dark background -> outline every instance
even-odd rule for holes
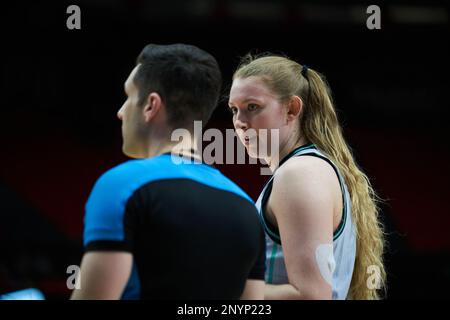
[[[1,43],[0,212],[0,294],[30,287],[40,288],[48,299],[66,299],[70,293],[66,286],[67,266],[80,263],[82,248],[83,206],[95,181],[101,173],[126,159],[121,153],[120,122],[115,115],[124,100],[123,83],[134,65],[135,58],[146,44],[190,43],[205,49],[217,58],[224,76],[224,96],[229,88],[231,75],[241,56],[249,51],[282,53],[325,74],[331,86],[345,134],[359,163],[371,179],[380,196],[385,200],[381,214],[386,226],[388,245],[386,260],[388,275],[388,299],[449,298],[450,272],[450,194],[448,185],[450,177],[449,112],[449,4],[436,1],[405,1],[375,2],[353,1],[219,1],[197,0],[175,1],[108,1],[92,0],[67,3],[44,1],[2,3],[0,25]],[[266,178],[258,175],[257,165],[217,165],[219,169],[256,199]],[[212,117],[209,127],[232,128],[231,118],[223,101]],[[369,30],[366,26],[368,4],[378,4],[381,9],[381,30]],[[81,30],[68,30],[66,8],[71,3],[81,7]]]

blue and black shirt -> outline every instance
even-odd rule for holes
[[[239,299],[247,279],[264,279],[265,251],[264,233],[253,201],[235,184],[211,166],[201,163],[181,163],[187,160],[172,154],[163,154],[152,158],[128,161],[109,170],[98,179],[86,204],[84,239],[85,251],[126,251],[133,254],[133,270],[122,297],[124,299]]]

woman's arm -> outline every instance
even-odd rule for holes
[[[263,300],[264,298],[264,292],[265,284],[264,280],[248,279],[246,282],[244,290],[241,296],[241,300]]]
[[[333,216],[341,195],[337,177],[331,166],[322,160],[314,157],[304,156],[291,159],[282,167],[278,171],[274,179],[273,189],[269,201],[269,208],[275,217],[279,231],[284,254],[289,283],[284,285],[267,285],[265,291],[265,299],[332,299],[332,270]]]

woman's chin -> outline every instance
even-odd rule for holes
[[[261,158],[260,157],[259,153],[258,155],[258,150],[256,146],[246,145],[246,150],[249,156],[249,157],[257,159]]]

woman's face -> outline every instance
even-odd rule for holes
[[[276,143],[280,143],[286,139],[288,135],[287,116],[287,108],[280,102],[278,98],[259,77],[252,76],[247,78],[238,78],[233,81],[229,97],[229,107],[233,115],[233,124],[239,138],[246,148],[251,157],[260,158],[265,158],[264,151],[271,155],[273,151],[278,152],[278,145],[276,150],[272,150],[271,145],[271,138],[274,133],[271,129],[278,129],[279,139]]]

